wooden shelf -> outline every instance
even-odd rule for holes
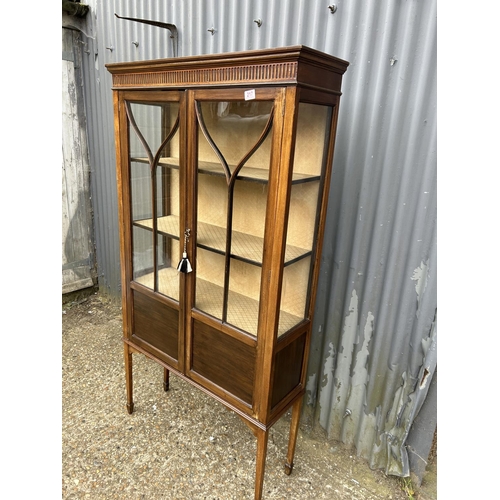
[[[269,171],[267,169],[255,168],[257,167],[244,166],[240,171],[237,179],[247,181],[268,184]],[[221,164],[216,162],[198,161],[198,170],[200,173],[224,177],[224,173]],[[317,181],[320,179],[320,175],[312,175],[297,173],[293,172],[292,184]],[[159,165],[170,168],[179,169],[179,159],[172,157],[164,157],[159,160]],[[134,157],[130,160],[136,162],[149,164],[149,160],[146,158],[140,158]],[[229,165],[231,171],[233,171],[236,166]]]
[[[232,250],[231,257],[258,266],[262,266],[263,238],[236,231],[232,232]],[[198,221],[197,245],[202,248],[224,255],[225,253],[226,229],[222,227]],[[179,239],[180,230],[179,225],[179,217],[174,215],[158,217],[158,230],[159,232],[177,240]],[[310,255],[312,250],[305,249],[287,244],[285,256],[285,266]],[[141,227],[152,230],[153,226],[153,219],[144,219],[133,222],[135,225]]]
[[[257,337],[259,305],[258,301],[239,293],[229,291],[228,304],[228,312],[227,323],[232,325]],[[200,310],[217,318],[221,318],[223,298],[223,287],[217,285],[205,280],[197,279],[196,285],[197,287],[196,294],[195,307]],[[280,322],[278,336],[282,335],[304,319],[281,310],[280,317]]]
[[[159,232],[174,239],[179,240],[180,229],[179,226],[179,217],[175,215],[170,215],[157,218],[157,226]],[[147,229],[152,230],[153,228],[153,219],[142,219],[140,220],[134,221],[134,225]]]
[[[158,271],[158,292],[179,302],[179,274],[176,268],[163,268]],[[133,279],[138,283],[147,287],[153,290],[154,288],[154,273],[149,273]]]
[[[251,334],[257,336],[259,304],[257,300],[248,297],[242,294],[230,291],[228,301],[228,314],[227,323]],[[222,316],[223,288],[206,280],[198,279],[195,305],[197,309],[218,319]],[[179,273],[173,268],[160,269],[158,276],[160,293],[179,301]],[[281,310],[278,336],[281,336],[304,319]],[[153,290],[154,277],[153,273],[149,273],[135,279],[134,281]]]

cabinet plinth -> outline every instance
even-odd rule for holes
[[[168,391],[171,373],[183,378],[237,413],[257,437],[255,499],[261,499],[269,428],[289,409],[293,408],[285,472],[291,473],[303,398],[335,140],[342,77],[349,63],[301,45],[284,48],[106,65],[113,79],[120,233],[127,410],[133,413],[132,353],[143,354],[164,367],[163,388]]]

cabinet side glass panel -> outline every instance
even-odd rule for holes
[[[329,133],[332,111],[332,107],[300,102],[299,107],[289,213],[287,231],[286,248],[281,297],[278,335],[282,335],[306,318],[309,297],[312,266],[314,259],[322,182],[327,159]],[[297,257],[292,257],[294,248],[300,248],[302,252],[297,253]]]
[[[177,102],[154,103],[127,102],[127,113],[130,125],[129,129],[131,194],[133,266],[133,279],[139,283],[175,300],[179,300],[179,278],[176,268],[179,258],[179,221],[180,207],[179,184],[179,139],[178,124],[179,106]]]
[[[196,235],[197,246],[195,307],[246,332],[256,335],[257,330],[265,219],[268,190],[273,101],[234,101],[228,102],[204,101],[197,103],[198,131],[198,168],[197,217],[198,225]]]
[[[151,195],[151,179],[149,166],[143,163],[131,161],[130,166],[131,198],[131,208],[133,224],[132,233],[133,275],[133,279],[144,284],[149,283],[150,288],[152,286],[153,260],[152,243],[153,245],[152,231],[147,227],[140,223],[143,221],[151,221],[152,216]]]

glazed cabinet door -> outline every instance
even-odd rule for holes
[[[267,305],[261,302],[261,291],[267,284],[262,276],[266,250],[265,241],[270,209],[269,186],[279,155],[281,136],[281,122],[276,115],[281,116],[283,92],[279,89],[232,89],[223,91],[197,90],[191,92],[188,104],[190,121],[188,134],[193,140],[188,162],[193,166],[187,184],[193,186],[193,203],[189,215],[192,238],[191,249],[194,270],[188,295],[188,373],[190,377],[245,411],[252,407],[258,338],[262,333],[259,327]]]
[[[128,259],[126,282],[129,292],[127,300],[128,338],[152,354],[165,361],[175,368],[180,368],[179,361],[183,359],[181,352],[183,344],[182,310],[183,294],[182,276],[177,271],[182,243],[181,221],[184,216],[183,188],[185,167],[182,143],[183,124],[182,113],[183,93],[175,91],[165,92],[125,92],[121,103],[123,127],[127,137],[123,141],[122,176],[125,222],[125,249]]]

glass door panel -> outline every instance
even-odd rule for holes
[[[151,204],[152,196],[150,188],[150,170],[148,165],[141,162],[131,161],[130,166],[131,194],[131,205],[132,221],[139,221],[133,225],[132,235],[133,245],[133,276],[135,280],[148,279],[147,276],[153,272],[153,256],[151,242],[151,231],[140,225],[140,221],[149,221],[152,217],[152,206]]]
[[[257,336],[258,310],[262,264],[263,243],[271,152],[271,134],[273,115],[273,101],[196,101],[196,112],[198,127],[197,201],[196,264],[195,307],[228,324]]]
[[[309,297],[313,258],[315,252],[316,230],[323,185],[323,174],[326,166],[329,137],[328,133],[332,115],[332,107],[300,102],[299,107],[294,158],[284,266],[278,335],[284,334],[307,317],[309,308]]]
[[[126,109],[129,122],[131,210],[132,216],[133,279],[144,286],[179,301],[179,278],[176,267],[180,258],[179,245],[180,188],[179,177],[179,102],[150,103],[142,102],[127,102]]]

